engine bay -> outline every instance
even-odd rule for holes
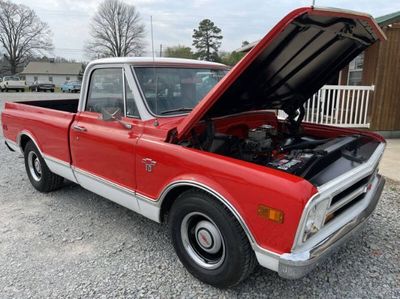
[[[343,135],[335,137],[325,138],[304,133],[300,126],[293,132],[291,123],[283,122],[277,126],[267,123],[251,128],[246,127],[240,134],[226,130],[222,133],[216,129],[213,121],[206,121],[204,130],[199,133],[193,131],[190,140],[186,140],[182,145],[226,156],[271,168],[305,178],[316,185],[320,185],[333,178],[367,161],[379,143],[371,138],[361,135]]]

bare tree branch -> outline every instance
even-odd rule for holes
[[[47,24],[41,21],[34,11],[28,7],[23,5],[18,5],[6,0],[0,0],[0,46],[4,48],[5,52],[4,55],[10,65],[9,71],[14,74],[16,71],[17,67],[23,63],[27,57],[49,51],[53,49],[53,46],[51,38],[51,32]]]
[[[90,25],[90,38],[85,47],[85,51],[89,57],[111,57],[138,56],[142,54],[145,45],[144,40],[145,32],[145,28],[141,21],[140,16],[133,5],[126,4],[121,0],[104,0],[99,6],[97,13],[93,18]]]

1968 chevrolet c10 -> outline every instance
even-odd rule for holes
[[[329,255],[353,233],[359,229],[375,208],[384,186],[384,179],[376,172],[386,143],[380,136],[370,132],[303,123],[305,101],[335,74],[369,46],[385,36],[370,15],[333,9],[301,8],[292,12],[281,21],[231,70],[222,64],[179,59],[124,58],[102,59],[90,63],[85,72],[80,100],[67,100],[6,103],[1,119],[7,146],[24,154],[27,174],[33,186],[42,193],[60,188],[65,178],[83,187],[158,222],[168,222],[172,243],[183,265],[198,279],[218,287],[228,287],[239,283],[249,275],[257,264],[278,272],[281,277],[294,279],[302,277]],[[281,108],[289,116],[284,120],[277,119],[275,112]]]

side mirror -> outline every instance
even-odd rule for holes
[[[121,111],[119,108],[115,111],[111,113],[107,109],[103,108],[101,110],[101,116],[102,120],[107,121],[115,121],[122,120],[122,116]]]
[[[122,114],[120,109],[118,108],[115,112],[111,113],[106,109],[102,108],[101,111],[101,119],[105,121],[116,121],[122,125],[125,128],[129,130],[132,129],[132,125],[122,121]]]

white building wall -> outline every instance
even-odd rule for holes
[[[58,87],[59,87],[66,81],[78,81],[78,76],[76,75],[25,75],[25,79],[27,83],[27,85],[31,85],[35,80],[36,78],[39,82],[43,82],[46,83],[51,81],[49,77],[52,77],[52,82]]]

